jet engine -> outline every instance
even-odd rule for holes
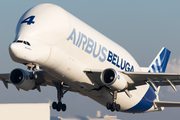
[[[101,80],[103,84],[112,89],[118,91],[120,91],[128,87],[127,81],[121,72],[119,72],[111,68],[107,68],[109,69],[105,69],[101,74]]]
[[[27,91],[34,88],[36,84],[34,79],[30,79],[29,77],[30,73],[29,72],[22,69],[14,69],[10,74],[9,78],[12,84],[16,86],[18,88],[20,88],[26,91]]]

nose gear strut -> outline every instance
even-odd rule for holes
[[[28,66],[28,70],[32,70],[34,72],[30,73],[29,77],[31,78],[29,79],[37,79],[38,76],[37,75],[35,72],[35,71],[40,69],[38,64],[36,63],[32,63],[34,64],[30,63],[26,65]]]

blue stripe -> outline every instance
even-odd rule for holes
[[[156,73],[156,71],[153,63],[152,68],[154,73]]]
[[[170,55],[170,53],[171,53],[168,49],[164,48],[158,57],[157,56],[154,62],[151,67],[154,73],[158,72],[159,73],[164,73],[166,69],[167,65]],[[155,69],[156,67],[157,69],[158,70]],[[158,64],[161,63],[160,65]],[[161,61],[158,61],[159,60]]]
[[[160,58],[161,62],[162,62],[160,67],[162,68],[162,71],[159,72],[164,73],[166,69],[166,68],[170,55],[171,52],[167,49],[165,47],[163,51],[160,55]]]
[[[156,95],[152,87],[153,86],[149,86],[149,88],[144,96],[138,104],[133,107],[129,109],[124,111],[124,112],[137,113],[145,112],[146,111],[152,107],[154,103],[153,102],[156,97]]]
[[[155,64],[156,62],[156,66],[158,70],[159,73],[161,71],[161,67],[158,62],[158,59],[156,59]]]

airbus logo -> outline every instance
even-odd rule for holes
[[[84,34],[80,32],[79,33],[78,39],[76,39],[76,32],[75,27],[72,32],[68,38],[66,39],[68,40],[72,40],[74,45],[75,45],[85,51],[86,53],[91,54],[92,54],[94,58],[98,58],[100,62],[104,62],[106,60],[106,56],[107,50],[105,47],[100,44],[99,44],[95,41],[90,38],[89,38]]]
[[[74,27],[73,30],[70,35],[67,39],[68,41],[71,40],[72,40],[74,45],[80,48],[87,53],[92,55],[94,58],[98,58],[100,62],[102,62],[106,61],[106,60],[122,70],[129,71],[133,72],[134,70],[133,64],[132,66],[129,62],[128,62],[122,58],[120,60],[119,56],[118,56],[109,50],[109,52],[106,47],[105,47],[88,37],[84,34],[80,32],[79,33],[77,37],[76,38],[77,33],[76,35],[76,30]],[[107,54],[108,52],[108,56],[107,58]]]

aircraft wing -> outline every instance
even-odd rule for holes
[[[61,80],[56,78],[44,71],[37,71],[36,73],[38,77],[35,81],[38,86],[45,86],[49,85],[50,86],[54,86],[55,88],[55,84],[61,81]],[[11,82],[9,79],[9,73],[3,73],[5,74],[0,74],[0,79],[4,84],[7,89],[8,89],[8,83],[12,83]],[[69,86],[64,86],[63,89],[65,90],[69,89],[67,90],[75,92],[76,90],[73,89],[68,87]]]
[[[133,81],[135,85],[138,85],[140,83],[146,83],[147,81],[149,82],[150,80],[158,86],[161,86],[170,85],[170,82],[174,84],[175,85],[180,85],[180,74],[178,73],[153,73],[137,72],[122,72],[126,75],[130,77]]]
[[[6,74],[0,74],[0,80],[2,80],[6,88],[8,89],[8,83],[10,83],[9,79],[8,81],[9,77],[9,74],[5,73]]]
[[[177,90],[175,86],[176,85],[180,85],[180,74],[178,73],[150,73],[138,72],[140,73],[136,72],[122,72],[126,75],[130,77],[133,81],[135,86],[142,85],[144,82],[144,85],[147,81],[156,91],[157,86],[168,86],[168,85],[172,87],[176,92]]]
[[[156,86],[168,86],[166,85],[172,86],[172,88],[176,91],[175,85],[180,85],[180,74],[176,73],[154,73],[138,72],[122,72],[125,77],[127,78],[127,82],[129,83],[129,89],[132,89],[136,87],[137,86],[142,85],[148,83],[152,86],[153,86],[154,89],[156,89]],[[85,71],[84,69],[84,71],[89,78],[93,81],[96,81],[97,84],[102,85],[102,83],[100,77],[100,76],[103,71],[103,70],[86,69]]]

